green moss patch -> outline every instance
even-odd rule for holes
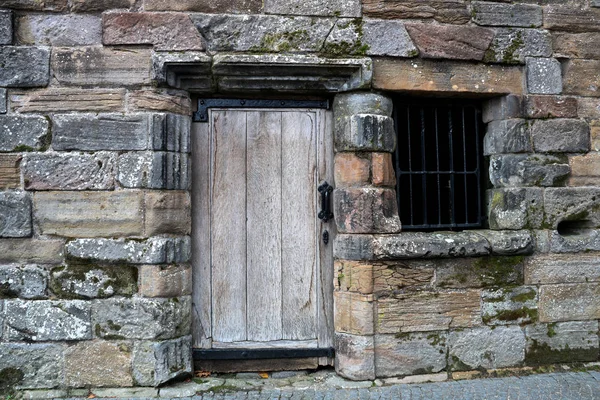
[[[567,345],[561,349],[553,349],[546,343],[541,343],[536,340],[532,340],[532,343],[529,347],[526,353],[525,362],[528,365],[536,365],[560,363],[585,362],[594,361],[598,360],[598,348],[588,348],[584,349],[580,348],[571,348]]]

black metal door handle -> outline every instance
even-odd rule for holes
[[[319,186],[318,190],[321,195],[321,210],[318,215],[318,218],[324,222],[328,222],[329,220],[333,218],[333,214],[331,211],[331,194],[334,188],[325,182]]]

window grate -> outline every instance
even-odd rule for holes
[[[483,225],[482,195],[484,186],[482,182],[483,151],[480,136],[482,125],[480,108],[475,104],[456,100],[442,101],[435,99],[424,101],[396,99],[394,103],[394,115],[397,139],[397,145],[394,158],[397,181],[397,199],[403,230],[428,230],[478,228]]]

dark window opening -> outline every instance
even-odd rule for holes
[[[428,230],[476,228],[482,227],[484,220],[482,199],[485,187],[483,183],[485,178],[483,152],[483,124],[481,120],[481,107],[478,103],[460,100],[418,99],[395,99],[394,104],[394,115],[397,140],[397,145],[394,157],[397,183],[397,199],[403,230]]]

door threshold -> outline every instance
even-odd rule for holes
[[[292,359],[322,357],[333,358],[335,352],[333,347],[327,348],[312,348],[302,349],[270,348],[262,349],[258,348],[250,349],[193,349],[193,356],[194,360],[248,360],[271,359],[294,358]]]

